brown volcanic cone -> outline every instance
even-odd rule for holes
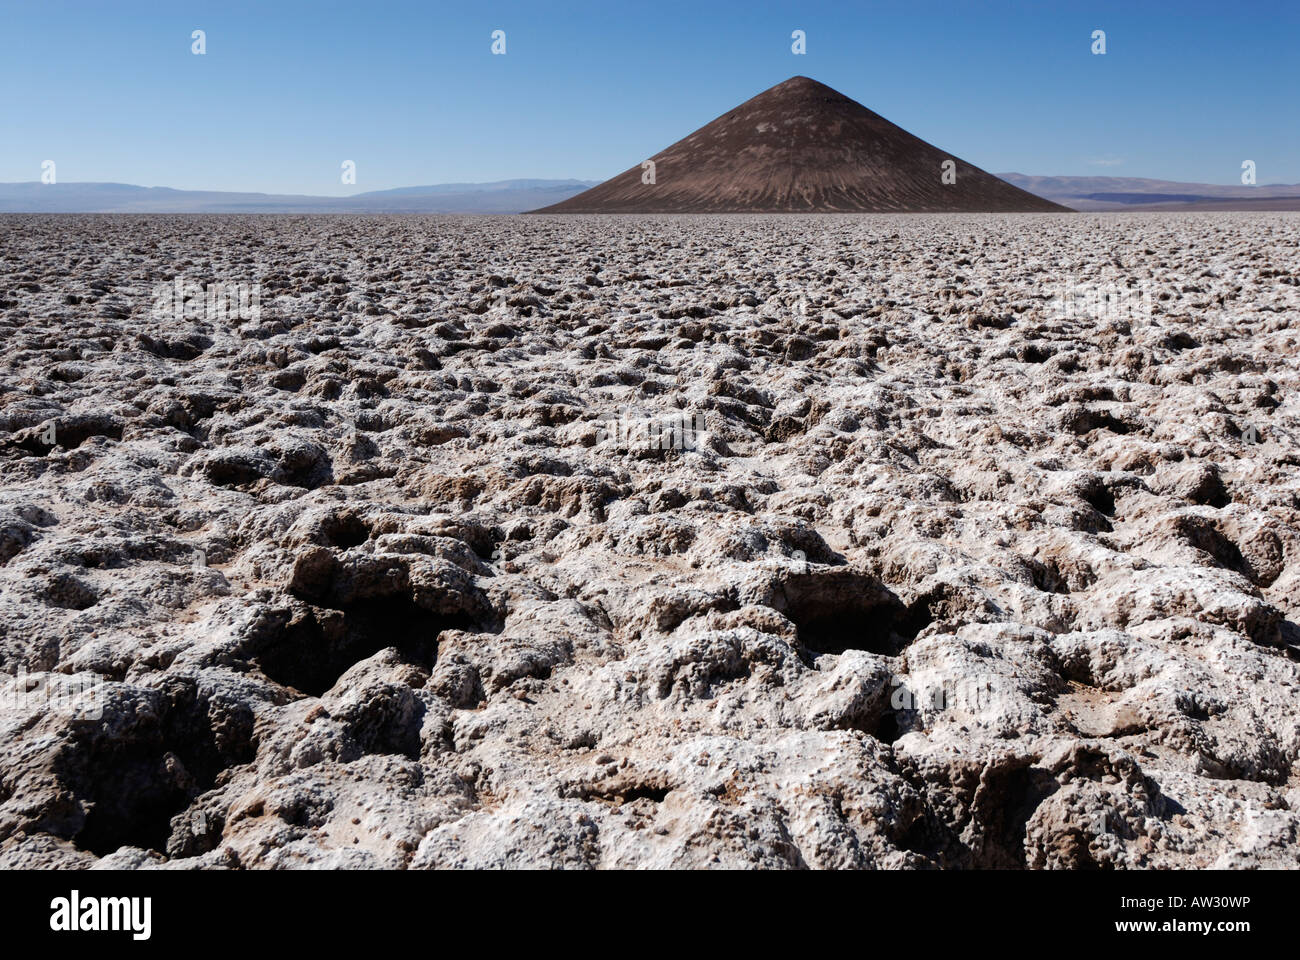
[[[533,213],[890,212],[985,212],[1062,211],[1069,209],[1028,193],[926,143],[835,90],[806,77],[797,76],[766,90],[654,156],[656,184],[642,184],[643,168],[640,164],[581,194]],[[956,163],[956,183],[943,184],[941,163],[950,159]]]

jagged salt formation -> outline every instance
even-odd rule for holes
[[[1050,216],[403,219],[6,217],[0,241],[0,863],[9,866],[507,866],[1119,867],[1296,865],[1300,581],[1299,222],[1294,216]],[[153,317],[156,287],[183,278],[202,285],[260,283],[260,317]]]

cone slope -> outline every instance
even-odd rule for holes
[[[535,213],[909,212],[1006,212],[1063,211],[1069,209],[1026,192],[928,144],[828,86],[805,77],[794,77],[752,98],[654,156],[656,183],[643,184],[640,164],[587,191]],[[942,164],[949,159],[956,164],[956,183],[942,183]]]

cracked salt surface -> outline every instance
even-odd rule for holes
[[[623,866],[1296,866],[1300,581],[1299,218],[1289,214],[525,218],[5,217],[0,240],[0,664],[0,864],[7,866]],[[260,315],[226,320],[151,315],[152,290],[179,277],[200,284],[260,284]],[[707,428],[688,446],[602,428],[613,418],[703,414]]]

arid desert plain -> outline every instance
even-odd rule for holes
[[[0,231],[0,866],[251,867],[1231,867],[1300,865],[1300,214],[573,217],[3,216]]]

